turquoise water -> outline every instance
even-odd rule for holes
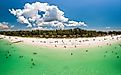
[[[0,41],[0,75],[121,75],[121,46],[118,44],[121,44],[121,43],[115,43],[110,46],[104,46],[92,48],[87,48],[65,49],[59,49],[45,48],[37,46],[24,44],[22,43],[18,43],[10,45],[10,42],[2,39]]]

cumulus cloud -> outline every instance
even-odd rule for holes
[[[88,26],[83,22],[78,22],[74,21],[70,21],[65,25],[68,26]]]
[[[17,21],[23,24],[26,24],[28,28],[29,27],[38,27],[42,28],[40,27],[53,28],[59,28],[63,29],[64,27],[71,26],[75,26],[73,27],[80,26],[85,26],[87,25],[83,22],[70,21],[69,19],[64,16],[64,12],[60,10],[57,6],[53,5],[50,5],[47,3],[36,2],[31,4],[30,3],[26,3],[23,9],[9,9],[10,13],[17,17]]]
[[[9,27],[7,22],[4,22],[0,23],[0,30],[6,30],[10,28],[11,27]]]

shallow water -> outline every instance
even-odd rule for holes
[[[110,46],[104,46],[92,48],[88,48],[66,49],[57,49],[45,48],[37,46],[24,44],[22,43],[18,43],[10,45],[10,42],[6,41],[7,40],[0,39],[0,75],[121,75],[121,46],[118,44],[121,44],[121,43],[117,43],[113,44]]]

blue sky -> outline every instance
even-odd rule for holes
[[[16,17],[11,14],[8,10],[9,9],[15,8],[14,9],[18,8],[22,9],[25,4],[28,3],[32,3],[37,1],[40,2],[46,2],[51,5],[55,5],[59,7],[59,9],[63,11],[65,16],[66,17],[72,20],[77,21],[82,21],[86,22],[87,26],[87,27],[84,28],[89,29],[105,30],[107,28],[105,27],[110,27],[110,29],[114,30],[118,29],[116,30],[121,30],[121,0],[1,0],[0,5],[0,22],[7,22],[11,25],[14,25],[16,29],[17,28],[25,28],[25,25],[17,22]]]

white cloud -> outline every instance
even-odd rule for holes
[[[0,24],[0,30],[5,30],[9,29],[8,23],[7,22],[3,22],[1,23]]]
[[[39,27],[35,28],[32,28],[32,30],[49,30],[47,28]]]
[[[110,27],[106,27],[106,29],[110,29]]]
[[[23,16],[19,16],[17,20],[21,23],[29,24],[29,21]]]
[[[83,22],[70,21],[69,19],[64,16],[64,12],[60,10],[57,6],[53,5],[49,5],[48,3],[44,3],[36,2],[31,4],[27,3],[26,3],[23,9],[9,9],[10,13],[17,17],[17,21],[23,24],[26,24],[28,28],[29,27],[45,27],[50,28],[48,27],[53,28],[64,28],[66,26],[74,26],[72,27],[81,26],[85,26],[87,25]]]
[[[79,25],[82,26],[86,26],[88,25],[84,22],[79,22]]]
[[[57,20],[58,21],[65,22],[69,21],[67,20],[69,19],[64,17],[64,12],[60,10],[59,10],[57,6],[49,6],[45,12],[44,16],[43,17],[43,18],[45,22],[48,21],[46,22],[51,21],[56,21]]]
[[[10,28],[14,28],[14,25],[11,25]]]
[[[49,22],[42,22],[38,23],[38,26],[41,27],[46,28],[44,27],[49,28],[54,28],[63,29],[64,27],[64,23],[57,21],[51,21]]]

